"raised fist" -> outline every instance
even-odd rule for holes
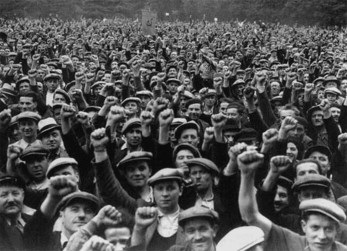
[[[83,125],[89,124],[89,118],[88,113],[80,111],[81,112],[78,112],[77,116],[76,116],[79,123],[81,123]]]
[[[61,110],[61,115],[62,119],[68,119],[74,116],[75,116],[76,112],[75,108],[73,106],[65,104],[63,104]]]
[[[93,235],[89,240],[84,243],[82,249],[81,247],[80,251],[113,251],[115,250],[113,245],[108,241],[96,235]],[[67,248],[67,251],[71,251],[75,250],[77,249],[71,249],[69,250],[69,243],[66,248]]]
[[[76,72],[75,75],[76,82],[77,81],[79,82],[83,80],[85,76],[83,72]]]
[[[7,157],[12,161],[14,161],[18,159],[21,154],[23,150],[21,147],[13,145],[10,145],[7,150]]]
[[[281,175],[283,172],[287,170],[291,163],[291,161],[289,157],[287,156],[286,156],[279,155],[272,157],[270,161],[270,171],[275,174]]]
[[[286,133],[295,128],[297,124],[297,120],[295,118],[291,117],[286,117],[282,122],[280,130],[282,130]]]
[[[205,129],[204,136],[204,141],[209,142],[211,142],[213,140],[214,136],[214,129],[213,127],[209,127]]]
[[[99,210],[98,214],[93,218],[93,221],[97,223],[98,227],[108,228],[109,227],[114,227],[119,223],[122,221],[122,214],[114,207],[110,205],[107,205],[105,206]]]
[[[76,191],[78,186],[76,177],[71,175],[58,175],[60,176],[55,176],[50,178],[49,181],[50,182],[48,190],[49,195],[55,198],[61,199],[65,196],[71,193]]]
[[[230,159],[231,160],[236,162],[237,156],[243,152],[247,150],[247,146],[248,146],[246,143],[242,142],[243,143],[238,143],[233,146],[229,148],[228,154]]]
[[[37,75],[37,70],[36,69],[32,69],[28,71],[28,75],[30,79],[35,79]]]
[[[238,166],[241,172],[242,173],[246,174],[250,173],[254,173],[263,163],[264,159],[264,155],[257,152],[258,151],[252,150],[250,151],[246,151],[237,156],[237,160]]]
[[[252,100],[254,97],[256,89],[253,87],[249,86],[245,88],[244,91],[244,96],[245,96],[247,100]]]
[[[343,133],[338,136],[338,141],[340,145],[347,145],[347,133]]]
[[[323,112],[325,112],[329,111],[330,105],[329,101],[327,99],[323,99],[321,103],[320,102],[319,106]]]
[[[109,138],[107,137],[105,128],[101,128],[94,130],[91,134],[91,144],[92,144],[94,148],[94,152],[102,152],[106,150],[106,147],[109,141]]]
[[[111,124],[122,121],[126,118],[126,114],[125,109],[121,106],[116,105],[112,106],[109,113],[108,112],[107,124],[111,123]]]
[[[0,112],[0,131],[4,131],[9,127],[11,120],[11,111],[10,109],[6,109]]]
[[[109,107],[116,105],[118,102],[118,98],[117,98],[114,96],[110,96],[106,97],[106,98],[104,102],[104,106]]]
[[[173,110],[171,109],[166,109],[162,111],[159,115],[159,123],[160,127],[166,127],[170,126],[173,120],[174,116]]]
[[[278,130],[274,128],[271,128],[269,129],[263,133],[262,137],[263,143],[263,144],[267,145],[271,145],[275,142],[277,141],[278,135]]]
[[[145,126],[150,126],[150,124],[151,124],[153,120],[153,116],[151,112],[147,111],[142,111],[141,116],[140,114],[141,124]]]
[[[312,92],[314,88],[314,84],[312,83],[307,83],[305,86],[304,90],[306,94],[307,93],[308,94]]]
[[[211,120],[213,127],[217,130],[221,130],[224,125],[225,125],[227,121],[227,117],[224,114],[220,113],[219,114],[215,114],[211,116]]]
[[[135,215],[135,227],[142,229],[146,229],[148,227],[157,220],[158,212],[157,208],[155,207],[139,207],[136,212]]]

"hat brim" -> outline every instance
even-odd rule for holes
[[[39,138],[40,138],[45,134],[51,131],[56,130],[56,129],[61,130],[61,127],[58,125],[51,125],[53,126],[48,126],[42,130],[40,131],[39,132],[37,136]]]
[[[339,219],[325,211],[320,209],[312,208],[314,209],[307,209],[303,211],[306,212],[316,212],[324,215],[330,218],[339,223],[342,222]]]
[[[155,179],[157,180],[152,181],[148,181],[148,185],[153,186],[159,182],[170,180],[178,180],[176,181],[181,182],[184,180],[180,177],[176,176],[164,176],[166,177],[162,177]]]

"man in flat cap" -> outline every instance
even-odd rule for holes
[[[7,175],[0,175],[0,229],[1,227],[0,236],[0,250],[24,250],[25,245],[23,239],[23,230],[26,223],[30,218],[27,214],[22,213],[25,189],[25,183],[21,178],[13,176]]]
[[[347,250],[347,247],[336,241],[336,239],[340,223],[346,220],[346,216],[342,209],[334,203],[325,199],[311,199],[301,202],[300,209],[303,214],[303,219],[301,222],[302,230],[306,233],[304,237],[284,228],[278,226],[260,213],[258,207],[255,196],[254,179],[256,170],[262,165],[265,156],[253,150],[241,153],[237,158],[237,162],[241,173],[241,182],[239,196],[239,203],[241,215],[243,220],[250,225],[258,227],[262,229],[264,233],[265,245],[265,250],[312,250]],[[277,158],[275,165],[279,167],[286,166],[288,162],[283,158]]]
[[[100,202],[98,198],[92,194],[84,192],[77,191],[77,180],[72,176],[61,175],[50,178],[49,191],[39,210],[35,213],[30,223],[26,225],[24,233],[27,250],[63,250],[67,246],[70,239],[74,233],[83,230],[79,241],[85,241],[100,230],[116,224],[120,216],[118,211],[113,206],[105,206],[99,212]],[[62,221],[62,228],[61,232],[53,232],[53,227],[55,218],[58,211]]]

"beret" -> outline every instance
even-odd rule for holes
[[[128,164],[137,161],[148,161],[148,162],[152,160],[153,156],[154,155],[150,152],[142,151],[134,151],[127,154],[123,159],[122,158],[118,164],[118,167],[121,168],[125,167]]]
[[[122,128],[122,134],[124,134],[132,127],[137,126],[141,126],[141,120],[138,118],[132,118],[128,120],[124,123],[124,124]]]
[[[157,182],[165,180],[177,180],[180,182],[184,181],[183,180],[183,175],[178,169],[174,168],[163,168],[157,172],[147,180],[148,184],[152,186]]]
[[[342,95],[341,91],[335,87],[330,87],[326,88],[324,92],[325,94],[329,93],[334,94],[340,96]]]
[[[60,75],[52,73],[48,74],[44,77],[44,79],[42,80],[46,81],[50,79],[56,79],[60,80],[61,79]]]
[[[199,125],[194,121],[191,121],[184,123],[180,125],[176,128],[174,134],[177,141],[180,137],[183,131],[187,129],[196,129],[199,134],[200,129]]]
[[[190,168],[193,166],[197,165],[202,167],[206,169],[208,172],[213,173],[216,175],[218,175],[220,171],[219,170],[217,166],[210,160],[205,158],[192,158],[194,159],[190,159],[186,161],[185,160],[186,165]]]
[[[43,146],[41,145],[33,145],[26,148],[25,148],[20,157],[21,160],[26,161],[26,159],[30,156],[47,156],[49,152],[50,151]]]
[[[234,229],[227,233],[218,243],[216,247],[216,251],[246,251],[255,246],[263,242],[265,237],[264,233],[261,228],[254,226],[243,226]]]
[[[201,155],[198,149],[192,145],[188,143],[180,143],[182,144],[178,144],[173,150],[173,160],[175,160],[179,151],[183,150],[187,150],[191,152],[195,158],[197,158],[201,157]]]
[[[12,185],[23,189],[25,190],[26,187],[23,179],[17,176],[8,175],[6,174],[2,174],[4,175],[0,175],[0,186]]]
[[[324,188],[329,189],[331,185],[331,183],[329,179],[321,175],[317,174],[308,174],[298,178],[295,182],[292,187],[293,190],[296,191],[300,190],[301,188],[314,186],[316,187],[320,187]]]
[[[241,131],[234,135],[234,141],[237,142],[249,141],[250,140],[258,139],[258,132],[255,130],[251,128],[245,128],[241,130]]]
[[[24,111],[26,112],[21,112],[21,113],[17,115],[17,121],[18,121],[22,119],[31,119],[36,121],[37,123],[41,118],[41,116],[37,113],[29,111]]]
[[[60,127],[53,118],[50,117],[39,121],[38,126],[38,130],[39,130],[38,134],[38,138],[42,137],[42,135],[46,133],[55,129],[60,129]]]
[[[319,152],[325,154],[328,158],[330,160],[332,156],[332,154],[329,148],[325,146],[321,145],[314,145],[316,146],[309,147],[306,151],[304,155],[304,159],[308,159],[313,152]]]
[[[205,97],[218,95],[217,94],[217,93],[215,89],[208,89],[208,91],[202,95]]]
[[[193,206],[181,212],[180,212],[178,220],[178,222],[180,226],[184,226],[184,224],[187,220],[197,218],[206,218],[210,219],[214,222],[218,222],[219,218],[219,216],[217,212],[213,210],[206,207],[200,206]]]
[[[94,195],[90,193],[80,191],[76,191],[64,197],[58,206],[58,210],[62,210],[66,208],[68,206],[74,201],[76,200],[88,202],[93,206],[96,212],[97,212],[100,206],[100,202],[98,198]]]
[[[73,158],[66,157],[62,157],[54,160],[50,163],[47,170],[46,175],[47,178],[50,178],[55,170],[62,166],[67,165],[78,165],[77,161]]]
[[[343,222],[347,219],[345,213],[342,208],[335,203],[329,200],[321,198],[316,198],[318,199],[314,199],[306,200],[302,201],[299,206],[299,209],[304,212],[317,212],[321,214],[325,215],[330,218],[337,222]]]
[[[131,102],[135,102],[139,104],[140,102],[141,104],[141,100],[139,98],[135,97],[130,97],[126,98],[126,99],[122,101],[121,105],[124,106],[127,104],[125,103]]]

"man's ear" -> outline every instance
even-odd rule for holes
[[[214,224],[213,229],[214,230],[213,237],[215,238],[217,233],[219,229],[219,228],[218,224]]]
[[[304,233],[306,233],[306,227],[307,225],[305,221],[303,220],[301,220],[301,226]]]

